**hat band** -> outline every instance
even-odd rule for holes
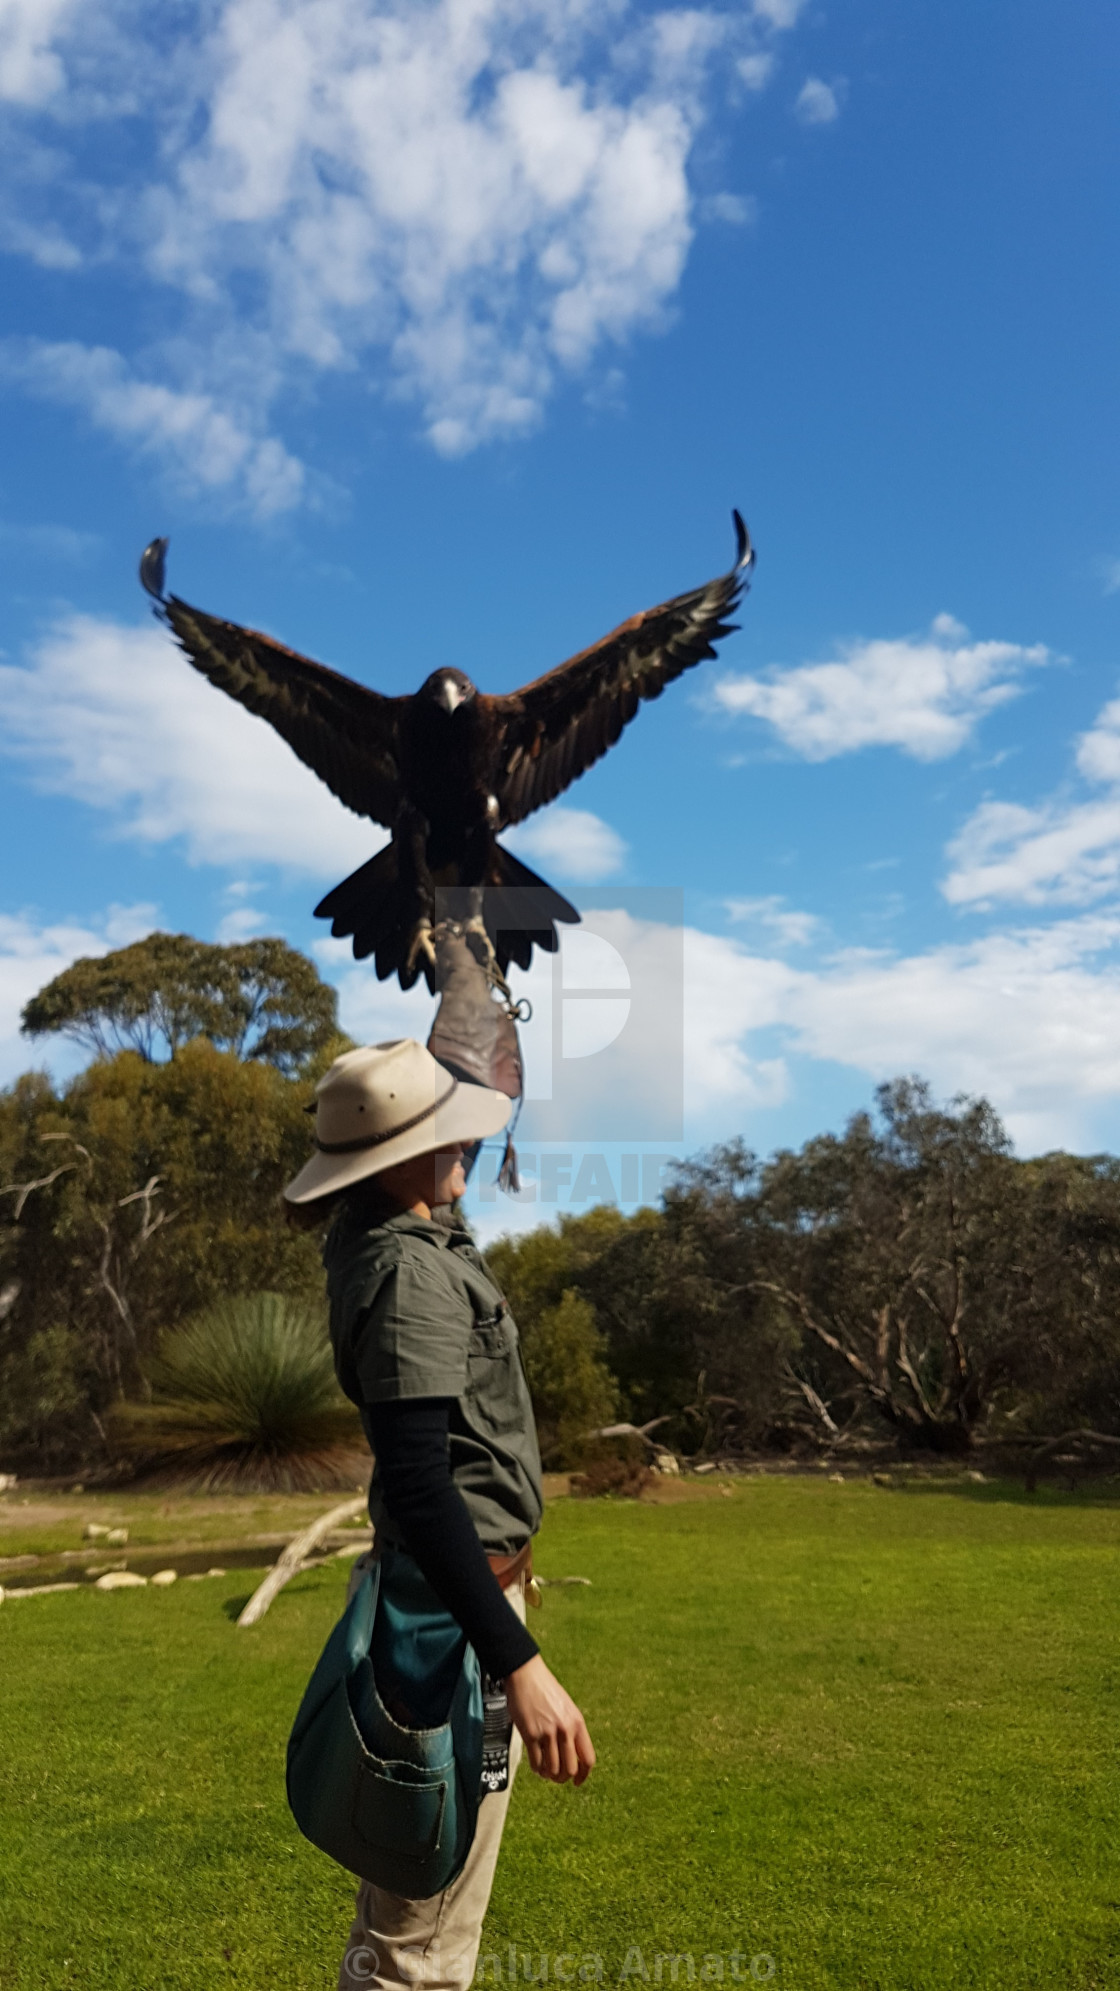
[[[459,1081],[453,1077],[449,1087],[443,1096],[408,1119],[391,1128],[370,1136],[344,1142],[326,1143],[316,1137],[316,1146],[320,1153],[335,1155],[353,1153],[374,1148],[383,1144],[414,1128],[435,1114],[452,1096],[457,1090]]]

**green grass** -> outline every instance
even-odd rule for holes
[[[313,1494],[197,1494],[167,1490],[136,1491],[126,1488],[89,1494],[8,1494],[0,1496],[0,1557],[28,1554],[54,1554],[91,1547],[82,1534],[86,1522],[129,1527],[129,1548],[157,1547],[182,1540],[200,1544],[261,1535],[280,1537],[296,1532],[347,1494],[330,1488]],[[361,1493],[368,1478],[368,1462],[361,1478],[362,1460],[357,1460],[353,1492]]]
[[[730,1957],[772,1956],[778,1990],[926,1991],[1111,1988],[1120,1983],[1120,1788],[1116,1759],[1120,1688],[1120,1514],[1112,1504],[1043,1497],[764,1480],[739,1484],[733,1497],[672,1506],[562,1502],[550,1508],[538,1561],[544,1573],[588,1575],[594,1587],[550,1590],[536,1622],[547,1658],[586,1708],[601,1764],[580,1793],[519,1779],[483,1947],[494,1954],[601,1956],[611,1985],[635,1946],[656,1984],[656,1955],[693,1955],[697,1981],[731,1980]],[[345,1574],[337,1565],[296,1580],[253,1633],[233,1627],[246,1573],[170,1590],[44,1597],[0,1608],[0,1987],[207,1991],[225,1985],[331,1991],[349,1918],[352,1883],[299,1839],[283,1805],[282,1748],[306,1676],[342,1600]]]

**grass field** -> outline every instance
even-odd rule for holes
[[[604,1983],[766,1980],[782,1990],[947,1991],[1120,1986],[1119,1510],[1114,1502],[1001,1489],[739,1480],[732,1497],[668,1506],[560,1501],[550,1506],[538,1561],[545,1575],[584,1574],[594,1587],[551,1590],[535,1622],[546,1656],[586,1709],[601,1764],[580,1793],[519,1780],[483,1947],[509,1980],[509,1945],[536,1978],[560,1956],[601,1959]],[[336,1564],[297,1579],[252,1633],[231,1622],[251,1586],[244,1572],[169,1590],[39,1597],[0,1608],[0,1984],[4,1991],[208,1991],[230,1984],[265,1991],[332,1991],[353,1895],[350,1880],[299,1839],[283,1805],[282,1749],[305,1678],[343,1599],[345,1570]]]

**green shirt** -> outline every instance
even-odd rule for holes
[[[538,1443],[516,1325],[501,1293],[465,1229],[405,1211],[382,1217],[345,1204],[328,1236],[324,1252],[330,1302],[330,1328],[340,1385],[358,1407],[404,1398],[441,1397],[454,1399],[450,1420],[451,1472],[487,1553],[514,1553],[538,1530],[543,1509]],[[370,1515],[383,1541],[403,1545],[384,1508],[375,1466],[370,1492]]]

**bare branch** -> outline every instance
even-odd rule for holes
[[[0,1195],[14,1194],[16,1198],[13,1214],[16,1221],[20,1219],[27,1201],[33,1192],[50,1186],[63,1175],[77,1167],[79,1163],[71,1162],[61,1165],[46,1175],[22,1184],[11,1184],[0,1187]]]
[[[806,1328],[846,1362],[858,1374],[877,1398],[883,1394],[882,1388],[871,1369],[856,1352],[846,1347],[840,1338],[816,1320],[802,1296],[772,1281],[756,1280],[749,1283],[756,1289],[769,1291],[798,1314]]]
[[[831,1439],[839,1439],[840,1431],[833,1418],[828,1406],[813,1387],[803,1378],[790,1368],[788,1372],[789,1378],[801,1393],[809,1407],[824,1426]]]
[[[910,1355],[906,1317],[900,1315],[898,1321],[898,1367],[910,1385],[925,1418],[932,1423],[938,1422],[938,1414],[930,1403]]]

